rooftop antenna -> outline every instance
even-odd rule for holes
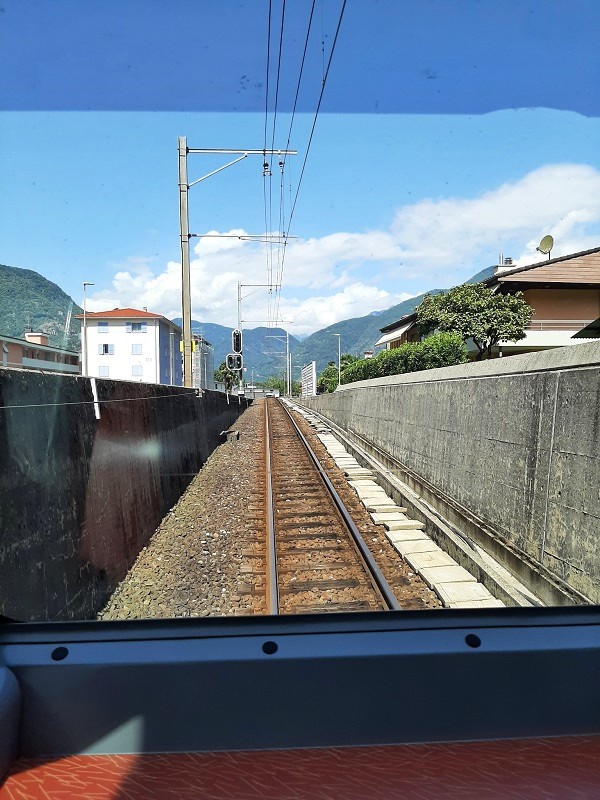
[[[548,260],[550,260],[550,253],[552,249],[554,244],[554,238],[550,235],[545,235],[542,239],[539,245],[535,250],[548,255]]]

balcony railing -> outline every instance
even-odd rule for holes
[[[555,319],[551,320],[535,319],[527,326],[526,330],[537,331],[578,331],[593,321],[592,319],[578,320],[559,320]]]
[[[33,369],[51,372],[60,372],[72,374],[77,374],[81,371],[79,365],[74,365],[40,359],[22,357],[22,363],[14,365],[27,369]]]

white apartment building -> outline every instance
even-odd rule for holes
[[[84,315],[76,315],[82,324],[83,373],[94,377],[173,385],[182,385],[182,361],[180,349],[181,329],[163,316],[143,310],[127,308],[100,312],[86,312],[84,329]]]

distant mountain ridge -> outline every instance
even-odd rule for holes
[[[272,375],[279,375],[285,372],[286,331],[281,328],[258,327],[243,330],[243,342],[244,362],[248,369],[244,379],[250,383],[254,371],[254,381],[260,381]],[[192,320],[192,332],[201,335],[213,346],[215,369],[225,360],[227,354],[231,352],[231,334],[233,329],[213,323],[206,323],[196,320]],[[289,340],[291,353],[300,345],[300,341],[290,333]],[[182,322],[181,318],[174,318],[173,322],[181,327]]]
[[[32,270],[4,265],[0,265],[0,334],[22,339],[26,329],[47,332],[51,345],[80,351],[80,322],[74,317],[83,310],[56,284]],[[290,334],[289,340],[293,366],[297,368],[315,359],[319,372],[331,361],[337,362],[338,340],[332,333],[341,334],[341,352],[362,356],[365,350],[371,350],[380,336],[380,329],[394,322],[415,310],[426,294],[421,294],[385,310],[369,312],[363,316],[341,321],[301,339]],[[244,330],[244,357],[247,368],[246,380],[260,381],[272,375],[282,375],[285,371],[285,329],[260,327]],[[213,346],[216,369],[231,349],[231,327],[192,320],[192,332],[202,334]],[[494,268],[490,267],[476,273],[467,283],[483,281],[493,274]],[[428,293],[438,293],[446,290],[432,289]],[[174,322],[181,326],[181,318],[175,318]],[[294,370],[294,379],[298,379],[298,369]]]
[[[80,322],[74,317],[83,311],[59,286],[33,270],[4,265],[0,265],[0,333],[15,338],[24,338],[25,331],[30,330],[46,333],[52,346],[60,347],[78,352],[80,348]]]

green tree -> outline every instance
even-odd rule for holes
[[[271,375],[261,381],[260,386],[266,390],[273,389],[273,390],[277,389],[282,396],[285,392],[285,380],[282,376]]]
[[[226,363],[224,360],[214,372],[215,382],[224,383],[227,392],[231,391],[232,387],[238,380],[238,373],[235,371],[227,369]]]
[[[348,366],[355,362],[360,360],[359,358],[353,355],[348,353],[341,354],[341,367],[342,371]]]
[[[333,392],[337,387],[339,383],[339,368],[337,363],[333,361],[329,361],[327,367],[321,372],[317,378],[317,391],[322,393]],[[356,362],[361,360],[354,355],[347,353],[341,354],[340,363],[342,372]]]
[[[482,283],[458,285],[446,293],[433,296],[427,294],[416,310],[418,324],[425,330],[436,330],[457,334],[465,341],[471,337],[478,350],[477,360],[483,359],[484,354],[490,359],[492,349],[500,340],[517,342],[525,337],[525,329],[534,314],[534,309],[525,302],[522,292],[510,294],[496,294]]]
[[[339,376],[338,371],[338,366],[335,362],[330,361],[324,370],[321,372],[317,378],[317,392],[322,393],[333,392],[338,385]]]

